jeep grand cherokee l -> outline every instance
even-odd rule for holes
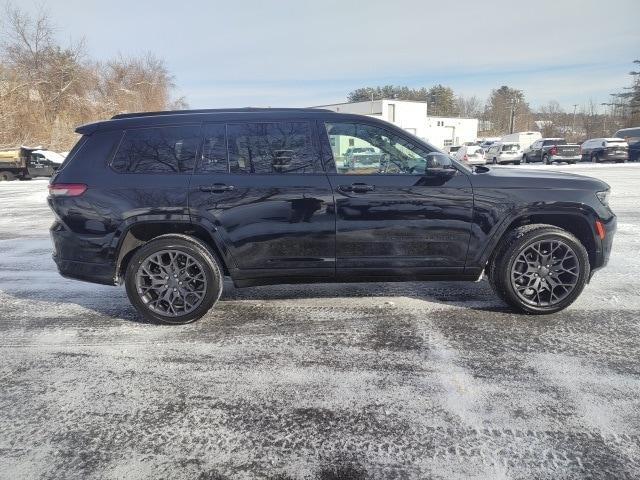
[[[609,185],[595,179],[576,175],[508,169],[469,168],[401,129],[375,118],[311,109],[233,109],[127,114],[77,128],[81,138],[51,182],[48,200],[56,218],[51,228],[57,266],[63,276],[110,285],[125,284],[130,301],[145,318],[164,323],[186,323],[202,317],[220,298],[224,276],[229,276],[237,287],[282,283],[430,280],[479,280],[485,272],[497,294],[518,311],[536,314],[557,312],[574,302],[595,271],[607,264],[617,219],[608,206]],[[381,161],[375,168],[336,168],[335,160],[353,145],[380,151]]]

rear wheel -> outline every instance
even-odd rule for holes
[[[127,267],[125,278],[127,294],[132,304],[142,316],[151,321],[169,324],[186,324],[201,318],[218,300],[222,291],[223,277],[217,260],[205,244],[194,238],[184,235],[165,235],[149,242],[134,253]]]
[[[532,314],[547,314],[559,311],[572,304],[582,291],[589,277],[590,267],[587,251],[577,238],[565,230],[550,225],[536,224],[517,228],[510,232],[496,251],[489,266],[489,274],[494,291],[507,303],[517,310]]]
[[[4,171],[0,172],[0,181],[11,181],[15,179],[15,175],[11,172],[7,171]]]

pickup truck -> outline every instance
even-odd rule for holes
[[[9,181],[18,179],[23,180],[27,180],[36,177],[51,177],[57,170],[65,158],[55,152],[41,149],[41,147],[34,148],[20,147],[21,148],[0,151],[0,181]]]
[[[559,138],[543,138],[536,141],[524,152],[522,160],[525,163],[542,162],[549,165],[555,162],[564,162],[572,164],[581,160],[580,147],[578,144],[568,144],[565,139]]]

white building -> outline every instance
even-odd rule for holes
[[[439,148],[476,141],[478,133],[478,120],[469,118],[448,117],[428,116],[426,102],[384,99],[380,100],[325,105],[314,107],[327,109],[342,113],[348,113],[365,115],[385,120],[429,142]]]

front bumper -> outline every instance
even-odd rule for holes
[[[608,264],[610,257],[614,238],[617,227],[617,219],[615,215],[613,215],[608,221],[601,220],[605,229],[605,238],[601,240],[598,238],[595,258],[591,270],[590,279],[593,277],[594,273],[606,266]]]

